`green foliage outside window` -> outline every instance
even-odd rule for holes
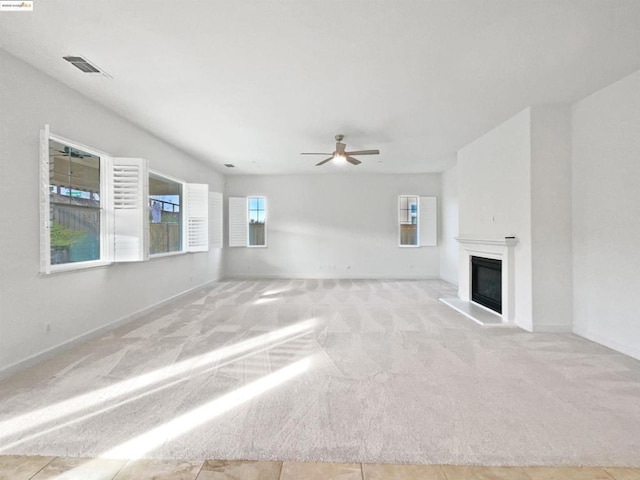
[[[51,223],[50,235],[51,247],[69,247],[82,241],[86,236],[85,232],[70,229],[60,224],[53,219]]]

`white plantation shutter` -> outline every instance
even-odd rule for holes
[[[248,232],[248,223],[247,200],[245,197],[229,197],[229,247],[243,247],[247,246]]]
[[[50,173],[49,150],[49,138],[50,134],[48,123],[40,132],[40,231],[40,272],[48,274],[51,270],[50,225]]]
[[[211,248],[223,248],[223,197],[222,193],[214,192],[209,192],[209,239]]]
[[[419,240],[420,246],[437,246],[437,208],[436,197],[420,197],[419,199],[419,218],[418,222],[419,228]]]
[[[208,251],[209,246],[208,233],[208,184],[186,184],[186,212],[187,234],[187,251],[191,252]]]
[[[114,262],[127,262],[148,260],[149,251],[148,190],[148,169],[146,160],[137,158],[113,158],[112,165],[112,178],[114,221]]]

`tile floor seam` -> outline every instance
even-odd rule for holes
[[[198,480],[198,478],[202,472],[204,465],[207,460],[203,460],[201,464],[200,468],[197,473],[195,477],[194,476],[194,480]]]
[[[59,458],[54,456],[50,460],[31,476],[30,475],[29,480],[31,480],[34,478],[43,470],[52,462],[57,458]]]
[[[131,460],[126,460],[128,461],[125,461],[118,471],[115,473],[111,479],[112,480],[114,480],[124,468],[130,461]]]
[[[534,480],[531,477],[526,471],[524,467],[519,467],[519,468],[523,473],[529,480]]]
[[[610,472],[609,472],[607,468],[603,467],[602,470],[613,480],[617,480],[616,476],[615,476]]]

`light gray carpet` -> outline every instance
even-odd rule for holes
[[[439,297],[456,296],[453,287],[440,281],[324,280],[266,280],[262,281],[222,281],[145,318],[122,327],[0,383],[0,454],[83,456],[299,460],[365,462],[512,465],[583,465],[640,466],[640,362],[571,334],[531,334],[518,329],[482,328],[438,301]]]

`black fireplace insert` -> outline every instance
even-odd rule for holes
[[[490,258],[472,256],[471,259],[471,300],[484,306],[498,313],[502,313],[502,261]]]

